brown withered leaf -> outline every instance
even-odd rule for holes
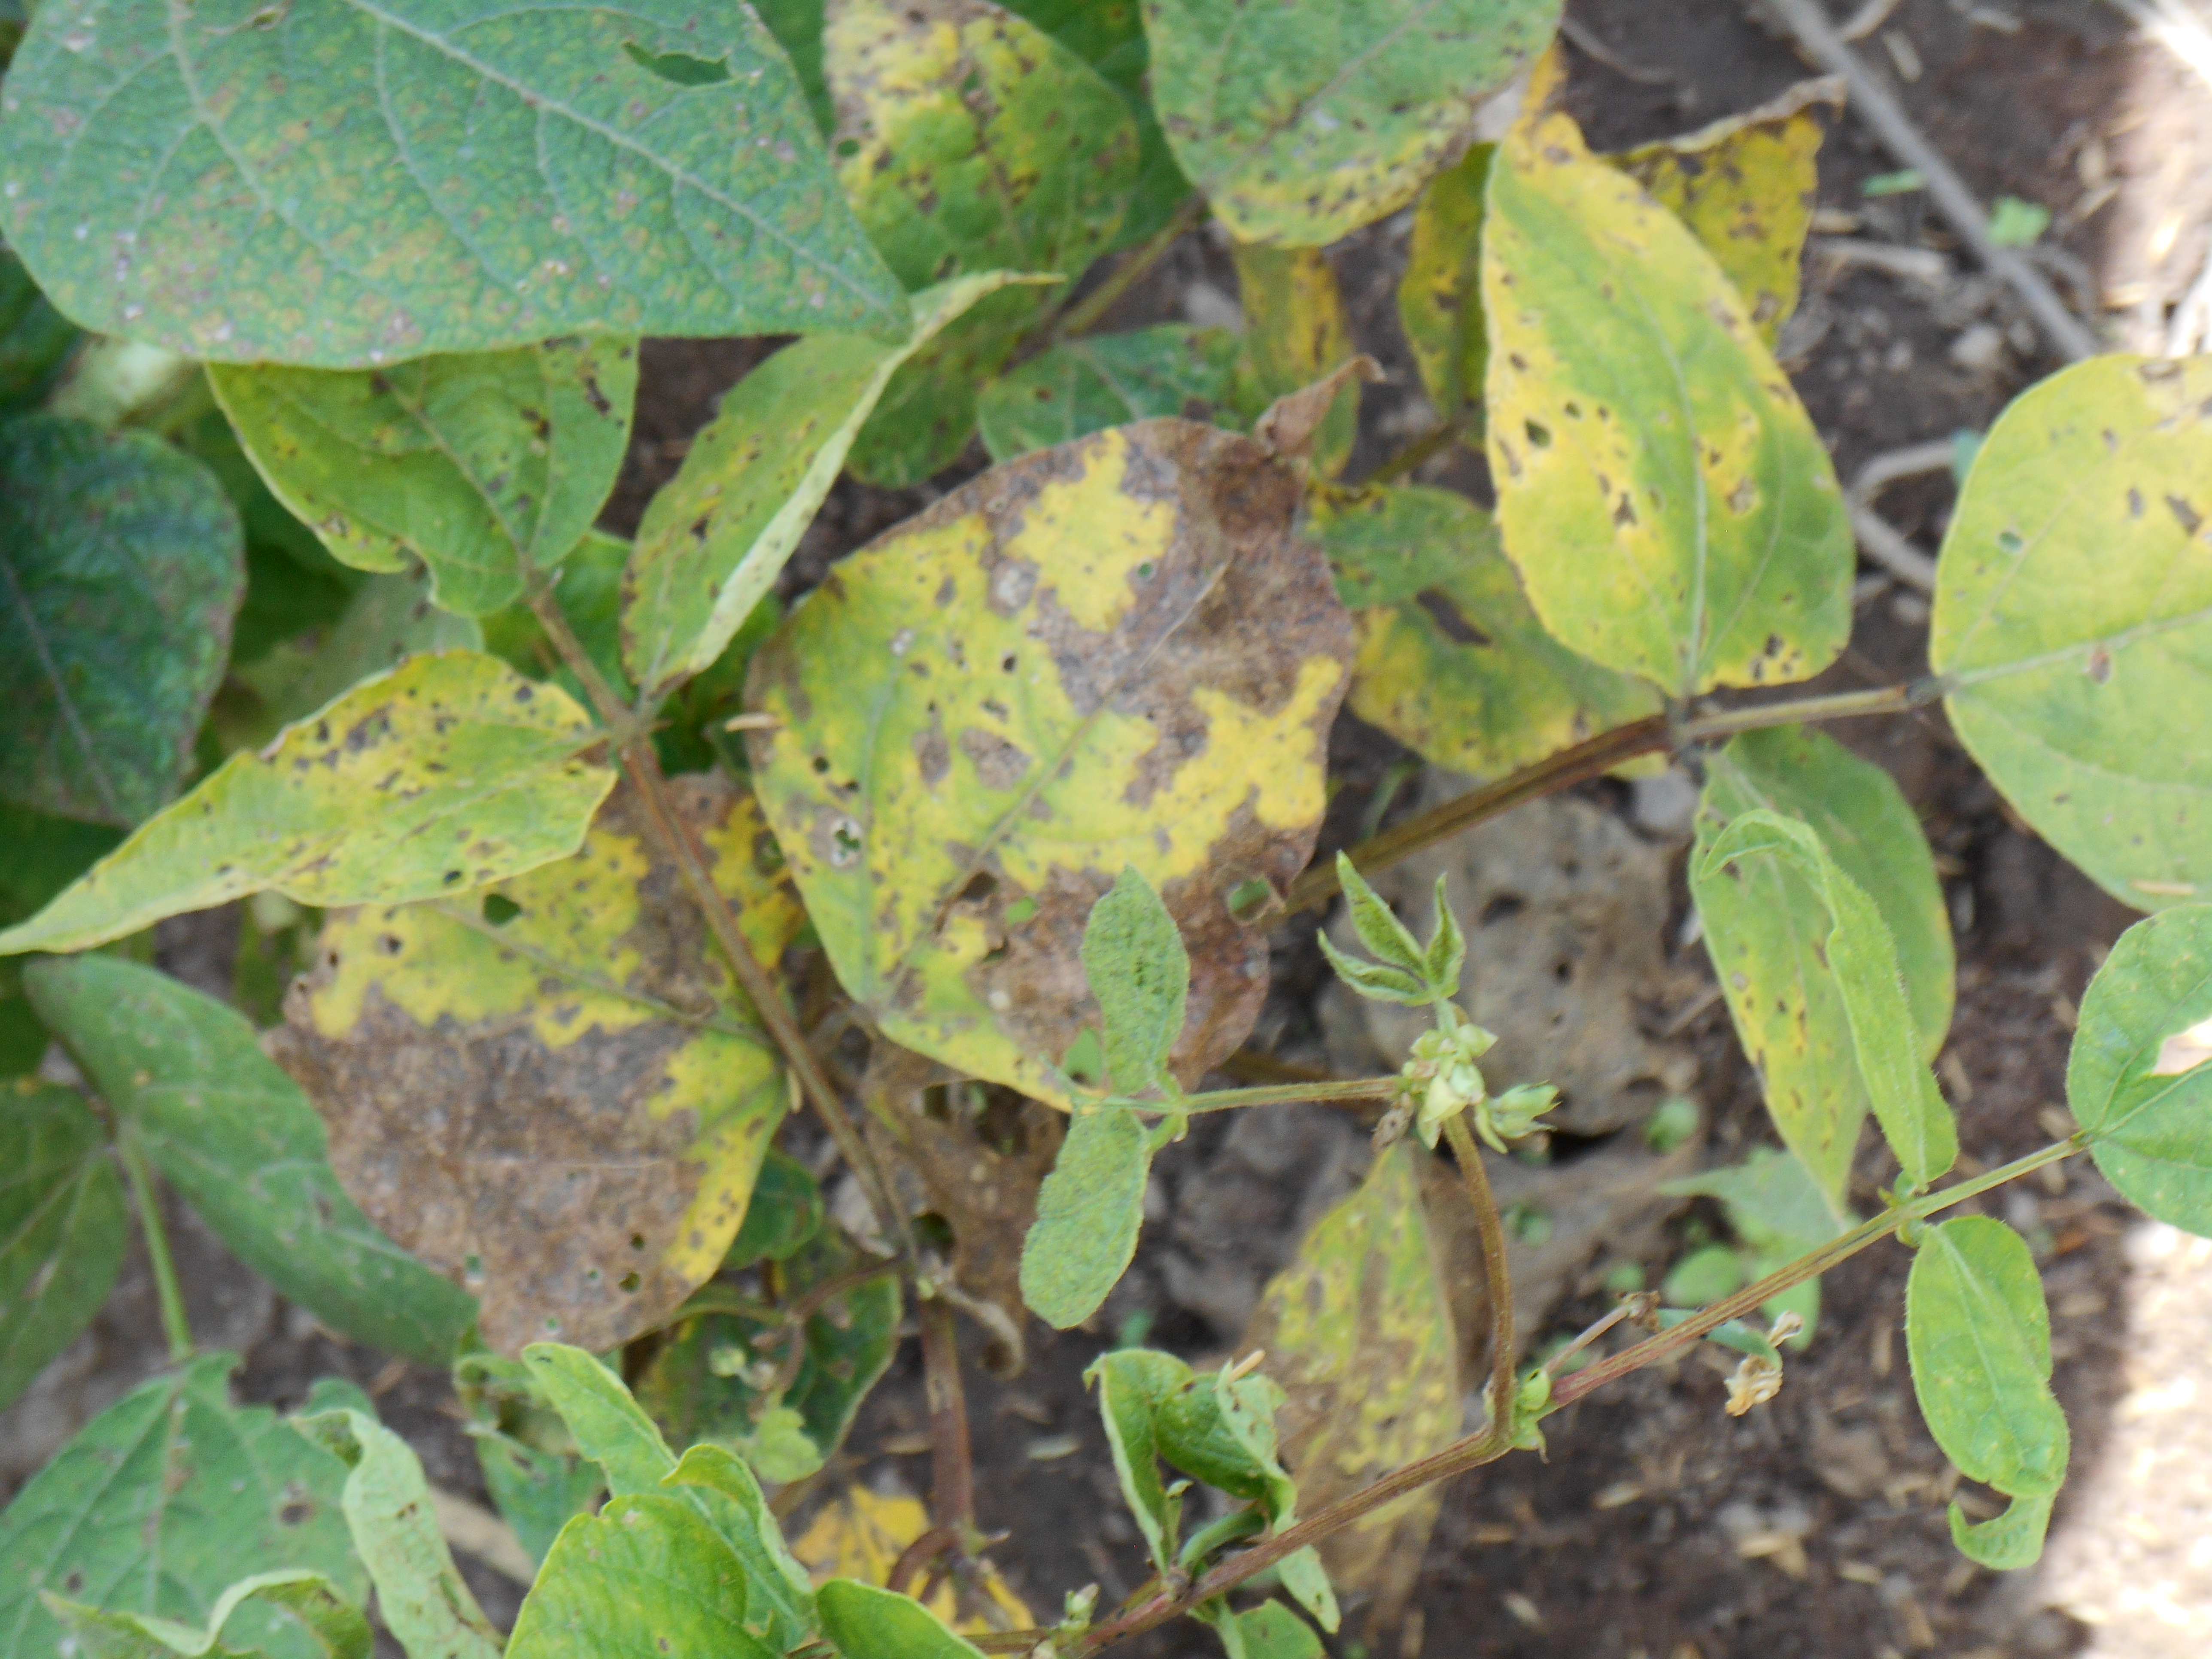
[[[637,799],[626,782],[609,798],[577,855],[456,901],[336,911],[322,929],[317,967],[293,986],[270,1050],[310,1093],[328,1128],[331,1161],[348,1193],[396,1241],[478,1296],[484,1340],[505,1352],[545,1337],[604,1351],[659,1322],[716,1268],[744,1215],[759,1163],[787,1102],[777,1058],[671,866],[659,856]],[[799,927],[801,913],[755,805],[728,781],[704,775],[672,781],[676,807],[702,840],[756,951],[772,963]]]
[[[1255,1018],[1268,984],[1266,934],[1233,915],[1229,896],[1255,879],[1284,886],[1307,861],[1323,808],[1326,736],[1348,680],[1351,630],[1320,551],[1291,532],[1301,490],[1295,474],[1249,439],[1171,417],[1108,429],[993,469],[841,564],[753,660],[750,703],[775,719],[751,738],[756,783],[839,980],[887,1036],[958,1070],[1065,1106],[1069,1084],[1057,1064],[1096,1012],[1078,955],[1088,911],[1127,866],[1147,877],[1176,920],[1193,964],[1186,1022],[1170,1062],[1187,1082],[1234,1048]]]
[[[1403,1139],[1381,1155],[1362,1187],[1325,1215],[1304,1243],[1295,1261],[1268,1285],[1238,1352],[1266,1351],[1266,1370],[1289,1395],[1278,1417],[1282,1461],[1297,1481],[1299,1512],[1309,1515],[1455,1439],[1461,1425],[1458,1347],[1450,1305],[1422,1204],[1419,1165],[1431,1159]],[[1395,1624],[1410,1592],[1441,1500],[1432,1486],[1371,1512],[1318,1545],[1333,1583],[1373,1596],[1368,1632]]]

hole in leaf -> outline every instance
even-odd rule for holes
[[[727,82],[732,77],[726,59],[708,60],[682,52],[653,53],[632,41],[623,43],[623,51],[633,63],[665,82],[679,87],[690,88]]]
[[[633,1271],[623,1277],[619,1282],[619,1287],[623,1292],[635,1293],[641,1285],[641,1277],[637,1272]]]
[[[493,926],[503,926],[521,913],[521,906],[502,895],[494,893],[486,895],[482,902],[481,912],[483,920]]]
[[[1552,441],[1552,434],[1548,428],[1531,419],[1524,422],[1524,428],[1528,442],[1536,449],[1548,449]]]
[[[629,1241],[630,1249],[641,1251],[646,1246],[646,1240],[642,1233],[633,1233]]]
[[[1007,927],[1019,926],[1031,920],[1037,913],[1039,907],[1037,900],[1026,897],[1013,902],[1006,906],[1003,914],[1003,919]]]
[[[988,899],[999,886],[996,878],[987,871],[977,871],[963,885],[957,896],[959,902],[981,902]]]
[[[1254,877],[1237,884],[1227,891],[1224,900],[1232,917],[1241,924],[1250,925],[1280,904],[1280,896],[1266,879]]]

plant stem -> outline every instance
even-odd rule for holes
[[[972,1453],[952,1307],[939,1297],[918,1297],[917,1312],[925,1372],[926,1401],[929,1416],[933,1474],[932,1517],[937,1528],[951,1531],[957,1556],[966,1558],[976,1546]]]
[[[2083,1150],[2084,1143],[2077,1137],[2053,1144],[1971,1180],[1921,1195],[1890,1209],[1749,1286],[1648,1340],[1571,1376],[1554,1387],[1552,1398],[1556,1410],[1614,1379],[1686,1350],[1718,1326],[1754,1312],[1772,1297],[1820,1273],[1910,1222],[1921,1219]]]
[[[1164,227],[1132,252],[1091,294],[1068,306],[1048,326],[1048,342],[1054,345],[1088,331],[1160,260],[1180,238],[1202,222],[1209,211],[1203,194],[1194,191]]]
[[[1481,1151],[1468,1126],[1464,1111],[1447,1118],[1443,1126],[1474,1217],[1490,1307],[1492,1341],[1490,1405],[1492,1428],[1510,1423],[1516,1394],[1514,1313],[1504,1228],[1487,1177]]]
[[[1462,434],[1459,420],[1450,418],[1429,429],[1387,459],[1361,483],[1362,489],[1389,483],[1413,471],[1434,455],[1457,444]]]
[[[193,1358],[195,1347],[166,1229],[143,1148],[133,1127],[126,1121],[118,1124],[117,1147],[132,1195],[155,1284],[161,1316],[173,1364],[181,1364]]]
[[[1096,1103],[1103,1109],[1146,1110],[1167,1114],[1190,1114],[1252,1106],[1304,1102],[1384,1098],[1396,1091],[1400,1079],[1393,1077],[1258,1085],[1248,1088],[1201,1092],[1172,1102],[1109,1095]]]
[[[1605,732],[1414,816],[1350,850],[1352,862],[1364,874],[1379,870],[1516,807],[1603,775],[1637,757],[1713,741],[1752,730],[1875,714],[1908,712],[1940,700],[1952,687],[1945,677],[1930,676],[1907,684],[1868,690],[1754,703],[1685,717],[1653,716]],[[1333,860],[1315,862],[1293,882],[1284,899],[1289,914],[1325,903],[1339,891]]]
[[[1455,1443],[1323,1509],[1279,1535],[1269,1537],[1217,1567],[1178,1597],[1159,1596],[1091,1631],[1081,1651],[1086,1656],[1126,1637],[1150,1630],[1233,1588],[1306,1545],[1316,1542],[1381,1506],[1421,1487],[1497,1460],[1510,1449],[1510,1403],[1484,1431]],[[2052,1145],[1972,1180],[1911,1200],[1679,1325],[1555,1383],[1552,1398],[1554,1411],[1623,1376],[1686,1349],[1718,1326],[1753,1310],[1777,1293],[1826,1270],[1910,1221],[1917,1220],[2082,1150],[2084,1143],[2078,1137]]]
[[[728,900],[713,880],[711,864],[693,833],[676,812],[650,740],[633,734],[618,749],[622,765],[643,804],[653,836],[674,865],[737,978],[864,1190],[881,1229],[901,1242],[908,1261],[915,1258],[906,1218],[895,1205],[884,1174],[814,1053],[781,988],[754,953]],[[539,586],[527,595],[532,611],[615,733],[635,731],[636,715],[625,706],[577,639],[550,592]]]

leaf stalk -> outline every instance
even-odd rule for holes
[[[125,1121],[118,1124],[116,1146],[125,1173],[149,1261],[171,1363],[181,1364],[193,1358],[195,1346],[169,1242],[142,1143],[133,1125]]]

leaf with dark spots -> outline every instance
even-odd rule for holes
[[[455,884],[483,885],[571,854],[614,779],[612,770],[579,757],[592,740],[590,721],[565,693],[526,683],[491,657],[456,651],[416,657],[351,689],[320,715],[287,728],[264,750],[234,754],[186,796],[145,823],[29,921],[0,933],[0,953],[77,951],[131,933],[161,919],[271,889],[313,906],[404,902],[449,893]]]
[[[402,1245],[478,1296],[484,1340],[504,1352],[553,1336],[603,1351],[659,1323],[719,1266],[744,1217],[757,1168],[787,1101],[775,1056],[626,786],[608,799],[578,855],[499,885],[515,912],[495,927],[470,902],[341,911],[324,925],[316,969],[295,986],[271,1052],[307,1090],[329,1128],[331,1161],[349,1195]],[[703,842],[756,952],[772,963],[800,922],[788,885],[759,869],[759,819],[749,799],[714,775],[694,775],[673,781],[678,811]]]
[[[1138,175],[1139,131],[1124,98],[1079,56],[1019,16],[985,0],[830,0],[823,38],[827,80],[836,106],[839,179],[878,249],[910,291],[992,270],[1078,276],[1114,242]],[[988,295],[894,374],[852,451],[851,468],[864,481],[892,488],[918,483],[954,459],[975,430],[977,387],[1003,366],[1048,298],[1048,289],[1014,286]]]
[[[40,1598],[48,1588],[112,1612],[149,1614],[204,1627],[225,1589],[249,1575],[286,1565],[319,1574],[355,1608],[365,1604],[369,1583],[351,1547],[338,1498],[346,1471],[336,1459],[294,1431],[265,1407],[233,1407],[226,1383],[237,1356],[213,1352],[142,1385],[102,1412],[21,1490],[0,1517],[0,1653],[27,1655],[65,1652],[66,1630]],[[327,1647],[276,1607],[252,1600],[230,1614],[224,1633],[236,1650],[279,1659],[330,1659]],[[305,1519],[288,1524],[283,1512],[303,1502],[312,1507]]]
[[[967,1073],[1065,1104],[1058,1060],[1096,1013],[1078,955],[1093,902],[1133,866],[1164,897],[1192,956],[1188,1016],[1170,1065],[1186,1083],[1232,1049],[1255,1018],[1266,987],[1266,934],[1231,916],[1219,896],[1255,876],[1285,886],[1307,860],[1322,808],[1324,738],[1346,684],[1350,631],[1318,550],[1293,533],[1297,479],[1248,440],[1171,418],[1107,431],[987,472],[843,563],[838,589],[816,594],[753,660],[750,702],[777,723],[750,736],[756,783],[838,977],[889,1037]],[[950,736],[949,774],[933,784],[922,773],[938,721]],[[1011,777],[1010,748],[1030,759],[1012,788],[992,787],[987,769]],[[980,902],[961,895],[979,870],[996,883]],[[1017,923],[1007,911],[1025,900],[1036,907]]]
[[[1800,83],[1758,107],[1686,134],[1602,158],[1641,183],[1654,199],[1680,218],[1714,258],[1737,290],[1759,335],[1771,348],[1796,306],[1805,244],[1817,198],[1816,160],[1826,132],[1845,103],[1845,83],[1833,76]]]
[[[1240,341],[1226,329],[1165,325],[1120,334],[1094,335],[1072,339],[1040,354],[983,389],[978,398],[979,423],[985,445],[997,463],[1111,427],[1148,417],[1175,415],[1239,429],[1251,413],[1237,382]]]
[[[2212,898],[2212,700],[2204,694],[2205,665],[2212,647],[2212,531],[2191,507],[2212,476],[2212,356],[2170,362],[2113,354],[2072,366],[2028,390],[1999,417],[1976,455],[1939,555],[1929,661],[1952,683],[1945,707],[1965,746],[2035,831],[2121,902],[2144,910]],[[2146,499],[2148,511],[2122,513],[2122,502]]]
[[[246,452],[274,493],[344,564],[388,573],[427,567],[437,604],[460,615],[483,616],[515,599],[532,572],[551,574],[590,529],[616,478],[629,438],[638,366],[634,339],[562,340],[514,351],[427,357],[376,374],[264,365],[210,367],[209,379]]]
[[[1538,68],[1518,120],[1490,166],[1481,235],[1489,449],[1504,544],[1545,626],[1591,659],[1687,696],[1715,688],[1807,679],[1835,659],[1849,635],[1855,544],[1828,453],[1720,264],[1689,228],[1625,175],[1589,154],[1576,124],[1559,106],[1561,77],[1556,52]]]
[[[151,815],[168,799],[189,766],[194,738],[220,683],[246,579],[239,518],[214,476],[201,463],[143,431],[104,432],[88,423],[33,415],[0,428],[0,801],[125,829]]]

